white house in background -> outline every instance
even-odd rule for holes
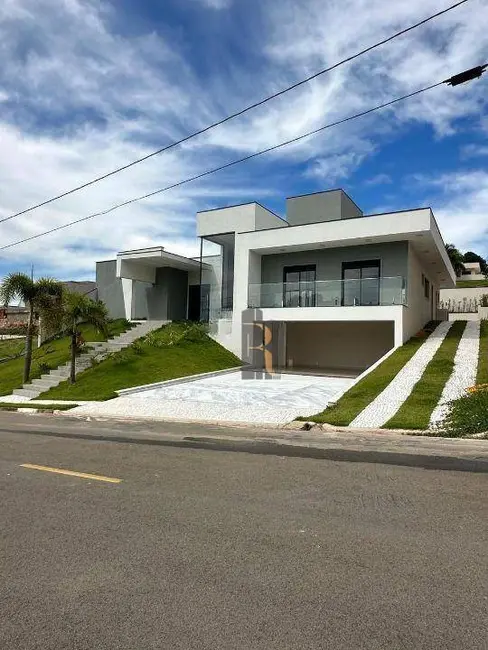
[[[464,262],[463,264],[465,271],[460,277],[459,279],[465,281],[473,281],[473,282],[486,279],[481,270],[480,262]]]
[[[113,316],[162,319],[190,318],[208,321],[214,337],[244,360],[258,367],[271,360],[274,369],[304,369],[318,372],[356,374],[367,368],[393,347],[399,346],[437,316],[439,289],[455,287],[456,278],[431,208],[424,208],[366,216],[342,189],[287,198],[286,221],[256,202],[197,213],[197,235],[218,246],[218,255],[192,259],[174,255],[159,248],[118,253],[117,260],[97,263],[97,281],[100,298],[106,301]]]

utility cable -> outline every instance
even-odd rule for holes
[[[413,30],[439,17],[464,4],[470,0],[460,0],[454,4],[408,27],[403,29],[384,39],[332,65],[317,72],[310,76],[295,83],[290,86],[244,108],[226,117],[165,146],[144,156],[64,192],[9,216],[0,219],[0,223],[6,222],[86,188],[175,147],[249,112],[254,109],[333,70],[360,57]]]

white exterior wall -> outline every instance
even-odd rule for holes
[[[488,286],[486,287],[478,287],[446,289],[440,289],[440,300],[445,302],[449,300],[458,302],[459,301],[476,299],[478,300],[484,295],[488,295]]]
[[[421,264],[417,255],[411,246],[409,246],[408,263],[407,294],[407,305],[404,309],[404,322],[403,343],[415,335],[429,321],[436,318],[436,308],[435,293],[438,289],[433,278],[425,267]],[[434,308],[432,308],[432,297],[425,298],[424,291],[422,284],[422,274],[428,279],[434,292]]]

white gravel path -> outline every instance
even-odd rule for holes
[[[426,367],[437,351],[453,323],[445,321],[438,326],[379,396],[368,405],[350,424],[351,427],[381,427],[395,414],[409,396],[414,386],[421,377]]]
[[[476,381],[478,363],[480,340],[480,321],[468,321],[455,355],[453,372],[444,387],[441,397],[437,406],[433,412],[430,421],[430,426],[435,427],[441,424],[447,414],[449,409],[448,402],[458,399],[464,395],[467,388],[474,385]]]
[[[273,379],[249,378],[249,374],[239,372],[159,387],[125,397],[120,397],[104,402],[96,402],[70,410],[70,414],[105,417],[120,417],[191,421],[248,423],[253,424],[286,424],[301,415],[306,416],[322,411],[330,401],[334,401],[352,385],[354,379],[346,378],[291,374],[276,375]]]

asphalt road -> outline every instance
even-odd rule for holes
[[[348,649],[450,649],[486,650],[488,646],[487,474],[415,468],[381,464],[157,446],[109,441],[67,439],[4,432],[0,433],[0,558],[1,562],[0,639],[1,650],[62,649],[91,650],[210,649]],[[122,479],[118,484],[20,467],[27,463]]]

